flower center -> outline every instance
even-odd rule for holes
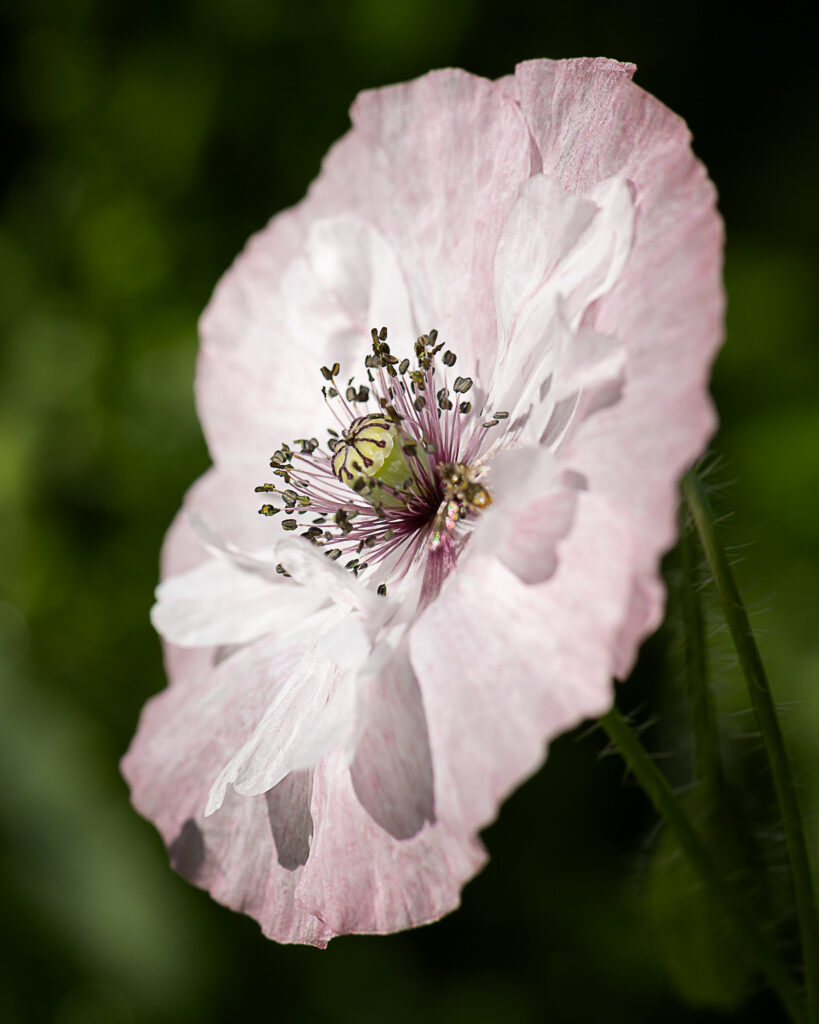
[[[438,356],[442,349],[435,330],[416,339],[414,364],[391,355],[386,328],[372,331],[372,352],[364,359],[368,384],[357,386],[351,377],[345,389],[339,380],[340,364],[320,368],[326,384],[321,390],[341,429],[329,429],[328,452],[322,450],[316,438],[299,439],[276,450],[269,464],[285,486],[267,483],[255,488],[274,497],[258,511],[266,517],[286,513],[280,524],[285,531],[298,530],[333,559],[352,554],[344,566],[356,575],[381,562],[390,581],[402,578],[418,554],[446,548],[455,557],[466,539],[469,523],[492,503],[479,456],[485,435],[508,414],[495,412],[488,422],[481,422],[465,397],[474,384],[471,378],[458,376],[449,385],[446,372],[456,363],[456,355],[447,349],[439,359],[445,368],[439,373]],[[307,515],[313,516],[308,526],[298,519]],[[386,593],[386,582],[380,583],[379,593]]]

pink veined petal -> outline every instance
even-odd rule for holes
[[[416,319],[424,331],[435,326],[473,370],[488,368],[497,344],[494,304],[491,290],[494,251],[509,209],[521,183],[530,176],[531,145],[517,105],[491,82],[456,69],[444,69],[407,83],[360,94],[350,111],[355,130],[331,150],[310,196],[323,204],[340,197],[393,241],[409,287]]]
[[[516,74],[521,106],[541,155],[544,171],[574,191],[585,193],[610,176],[623,176],[632,181],[638,201],[634,240],[627,263],[614,286],[596,305],[592,326],[623,341],[629,354],[622,400],[588,421],[574,443],[570,461],[588,477],[590,489],[609,496],[622,511],[634,533],[636,574],[628,614],[619,641],[618,674],[625,674],[633,663],[638,642],[661,621],[664,592],[658,581],[659,559],[675,538],[676,483],[714,431],[716,420],[706,388],[711,361],[723,335],[722,226],[715,208],[715,194],[701,164],[691,155],[689,133],[683,121],[629,80],[634,67],[610,61],[579,60],[554,62],[530,62],[519,66]]]
[[[549,740],[586,719],[604,713],[612,703],[612,644],[620,629],[631,575],[632,539],[628,528],[605,500],[583,492],[579,496],[572,530],[560,546],[557,570],[546,583],[527,586],[494,558],[472,558],[445,586],[438,600],[425,611],[410,633],[410,652],[422,689],[436,773],[438,818],[454,813],[466,828],[479,829],[493,819],[504,796],[541,764]],[[452,665],[455,651],[458,665],[446,674],[446,686],[441,685],[441,666]],[[450,799],[442,803],[444,787]]]
[[[487,856],[478,838],[448,820],[427,826],[409,839],[397,840],[373,820],[355,794],[346,757],[339,753],[330,756],[316,769],[313,796],[315,832],[308,861],[301,870],[295,895],[300,905],[336,933],[387,933],[436,920],[459,905],[462,884],[484,865]],[[437,780],[439,799],[449,799]]]
[[[546,740],[586,717],[603,712],[611,703],[610,651],[607,646],[619,627],[629,574],[629,535],[607,504],[583,494],[577,525],[562,546],[558,570],[547,585],[527,587],[493,559],[480,558],[454,576],[410,632],[411,658],[418,674],[435,769],[435,818],[411,838],[399,841],[377,825],[358,800],[342,754],[333,754],[316,769],[313,796],[314,835],[309,859],[301,870],[296,896],[300,904],[337,932],[388,932],[432,921],[458,906],[460,888],[481,868],[486,856],[474,833],[494,818],[500,799],[542,762]],[[549,641],[544,636],[544,622],[554,622]]]
[[[221,810],[206,820],[202,815],[216,764],[228,755],[262,711],[267,694],[258,685],[251,658],[257,658],[268,667],[275,661],[280,672],[288,674],[307,640],[293,637],[283,643],[259,642],[214,669],[209,649],[185,650],[166,645],[166,663],[175,684],[151,700],[144,708],[138,732],[122,762],[122,771],[131,788],[132,800],[138,811],[155,822],[168,846],[172,866],[191,882],[210,891],[219,902],[257,917],[266,935],[284,942],[301,942],[324,946],[334,933],[293,898],[299,873],[279,866],[265,797],[243,798],[229,792]],[[214,701],[214,690],[225,702]]]
[[[490,82],[457,70],[444,70],[407,84],[361,94],[350,112],[355,128],[332,148],[305,201],[275,217],[247,246],[221,281],[201,321],[202,346],[197,371],[197,407],[214,461],[265,459],[272,437],[310,436],[322,419],[323,405],[316,384],[317,366],[354,355],[328,346],[322,336],[293,329],[295,310],[287,314],[288,298],[282,285],[285,271],[305,244],[311,223],[355,210],[357,217],[391,241],[409,292],[416,323],[445,332],[468,361],[484,363],[493,356],[496,344],[494,307],[491,290],[494,248],[509,207],[531,165],[530,141],[517,106]]]
[[[213,898],[231,908],[250,914],[258,920],[265,935],[281,942],[295,942],[324,947],[336,933],[321,920],[304,909],[295,896],[303,868],[289,868],[279,864],[270,822],[268,805],[265,796],[243,797],[230,792],[220,813],[192,825],[200,830],[204,856],[200,874],[190,880],[209,889]]]

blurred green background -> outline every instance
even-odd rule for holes
[[[677,996],[661,956],[663,936],[646,919],[644,891],[656,818],[595,732],[562,738],[543,771],[513,797],[486,838],[493,861],[465,891],[463,909],[435,926],[390,938],[339,938],[324,952],[269,944],[252,921],[224,910],[173,874],[154,830],[131,810],[117,768],[144,699],[164,685],[159,646],[147,620],[161,539],[187,485],[209,464],[191,401],[196,321],[216,281],[251,232],[303,194],[328,146],[343,132],[354,93],[452,64],[495,78],[534,56],[606,55],[638,63],[637,81],[686,118],[719,190],[728,230],[729,341],[715,369],[714,392],[721,412],[722,504],[733,512],[725,531],[759,627],[816,848],[819,799],[818,600],[819,352],[817,345],[817,87],[811,39],[785,4],[757,22],[738,5],[587,2],[581,5],[415,0],[286,3],[281,0],[1,0],[2,121],[0,259],[0,892],[6,949],[0,959],[0,1019],[61,1024],[154,1024],[260,1019],[287,1022],[535,1022],[779,1020],[779,1009],[757,985],[743,1006],[723,1014],[689,1007]],[[654,750],[678,748],[678,703],[665,685],[673,626],[648,644],[636,676],[620,692],[622,706],[658,723],[644,735]],[[729,652],[716,634],[721,723],[750,789],[765,792],[764,772],[742,752],[755,742]],[[685,756],[665,760],[675,780],[686,781]],[[793,931],[786,918],[777,934],[786,945]]]

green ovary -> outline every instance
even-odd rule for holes
[[[333,470],[340,481],[358,491],[362,485],[382,484],[399,491],[413,475],[401,449],[400,435],[396,427],[387,417],[373,414],[354,421],[337,446],[333,458]]]

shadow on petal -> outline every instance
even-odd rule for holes
[[[275,786],[265,793],[268,815],[275,845],[279,864],[287,870],[294,870],[307,862],[313,831],[313,822],[310,809],[312,790],[312,769],[291,772]]]
[[[403,643],[383,670],[372,681],[367,698],[364,729],[350,768],[352,782],[359,801],[375,821],[395,838],[406,839],[416,834],[426,822],[435,822],[432,756],[421,692]]]
[[[190,882],[194,883],[204,862],[206,853],[203,836],[200,829],[192,818],[188,818],[184,823],[179,835],[170,845],[168,849],[171,866],[183,877]]]

